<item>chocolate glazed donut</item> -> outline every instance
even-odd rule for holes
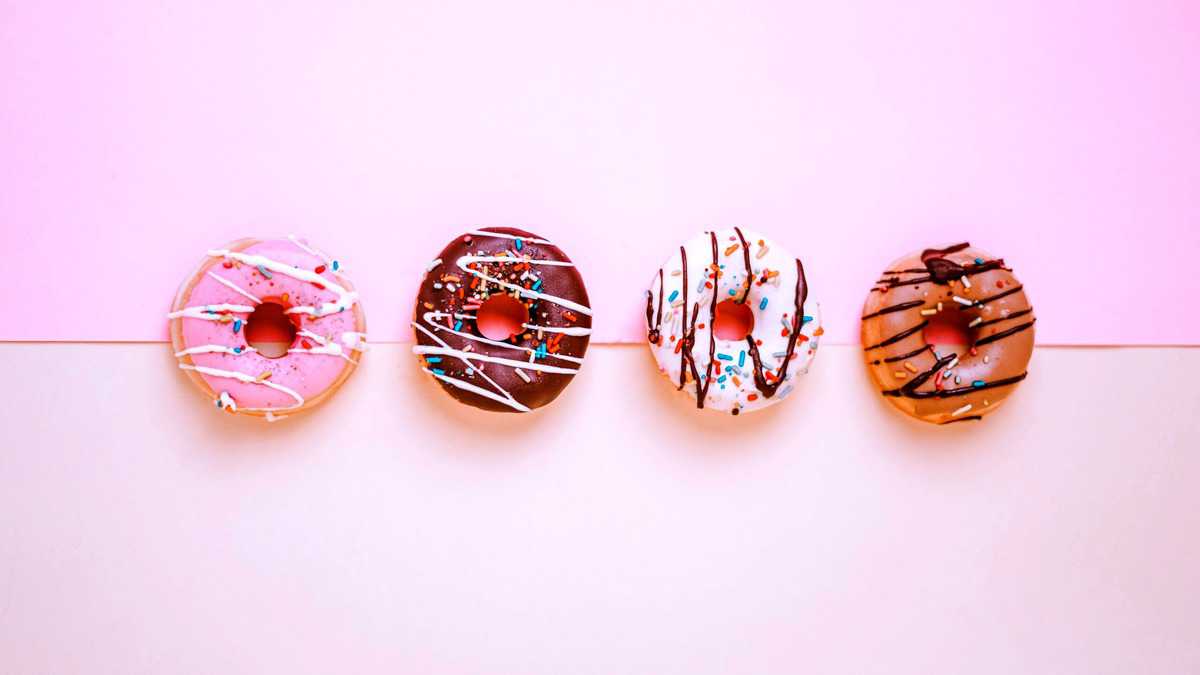
[[[548,240],[512,227],[475,229],[451,241],[428,267],[418,292],[413,320],[416,342],[414,349],[424,368],[454,398],[473,407],[500,412],[528,412],[552,402],[572,380],[583,361],[591,334],[591,312],[583,280],[569,258]]]
[[[941,249],[927,249],[894,262],[868,294],[861,323],[861,337],[867,365],[882,394],[896,407],[919,420],[940,424],[980,419],[995,410],[1027,376],[1027,366],[1033,350],[1035,316],[1023,287],[1002,259],[995,259],[966,242]],[[933,345],[929,336],[941,336]],[[959,335],[959,339],[944,339],[948,335]]]

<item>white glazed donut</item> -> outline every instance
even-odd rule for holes
[[[764,408],[787,397],[793,390],[797,374],[806,374],[822,333],[818,305],[806,306],[808,287],[801,261],[773,242],[756,233],[735,228],[705,232],[681,246],[656,274],[647,293],[646,315],[649,344],[661,372],[700,407],[737,414]]]

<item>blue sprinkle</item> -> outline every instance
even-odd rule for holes
[[[734,289],[730,289],[729,291],[729,295],[733,296],[736,295],[736,290]]]
[[[743,349],[739,354],[738,363],[739,368],[744,367],[745,363],[746,353]]]
[[[434,368],[430,371],[437,375],[445,375],[445,371],[443,369],[439,368]]]
[[[729,361],[733,361],[733,357],[729,355],[725,354],[717,354],[717,358],[721,360]]]
[[[242,326],[242,319],[236,319],[233,324],[233,332],[238,333]]]
[[[461,331],[462,326],[463,324],[462,320],[458,320],[455,325],[454,331]]]
[[[518,237],[518,238],[515,239],[515,247],[517,251],[518,251],[522,250],[523,246],[523,244],[522,239]]]
[[[972,382],[972,386],[975,387],[981,387],[985,386],[985,381],[981,380],[976,380]]]
[[[273,275],[261,264],[257,266],[257,269],[261,275],[268,279],[271,279]]]
[[[542,285],[542,278],[541,280],[540,278],[536,280],[532,286],[532,290],[537,291],[539,290]]]
[[[718,383],[722,383],[726,381],[727,377],[726,375],[721,375],[717,380]]]
[[[768,298],[764,297],[761,301],[759,305],[759,309],[764,311],[768,304]]]
[[[243,347],[239,346],[233,349],[233,350],[235,354],[239,354],[243,351]]]
[[[808,315],[804,315],[802,320],[802,324],[805,324],[810,322],[813,321],[813,317]]]
[[[678,290],[674,290],[670,295],[668,298],[668,302],[674,302],[677,297],[679,296],[679,292]]]
[[[339,270],[340,266],[339,261],[335,260],[334,259],[331,263],[332,270],[336,271]]]
[[[426,356],[426,363],[439,363],[442,361],[442,357],[432,356]]]
[[[976,257],[974,261],[977,264],[983,264],[984,262],[985,261],[981,258]]]
[[[727,373],[731,373],[734,371],[734,367],[730,365],[725,367],[725,372]]]

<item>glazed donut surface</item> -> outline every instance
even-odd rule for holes
[[[916,419],[938,424],[980,419],[995,410],[1027,376],[1027,366],[1033,350],[1035,316],[1023,287],[1004,262],[965,242],[940,249],[929,249],[903,257],[890,265],[867,296],[861,322],[861,337],[868,369],[884,397],[897,408]],[[956,342],[931,344],[926,332],[947,326],[964,337]]]

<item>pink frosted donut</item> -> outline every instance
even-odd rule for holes
[[[366,345],[365,318],[355,290],[343,274],[340,264],[301,240],[291,236],[272,239],[243,239],[209,252],[197,270],[183,282],[167,317],[174,351],[180,366],[219,410],[274,420],[314,407],[329,397],[353,372]]]

